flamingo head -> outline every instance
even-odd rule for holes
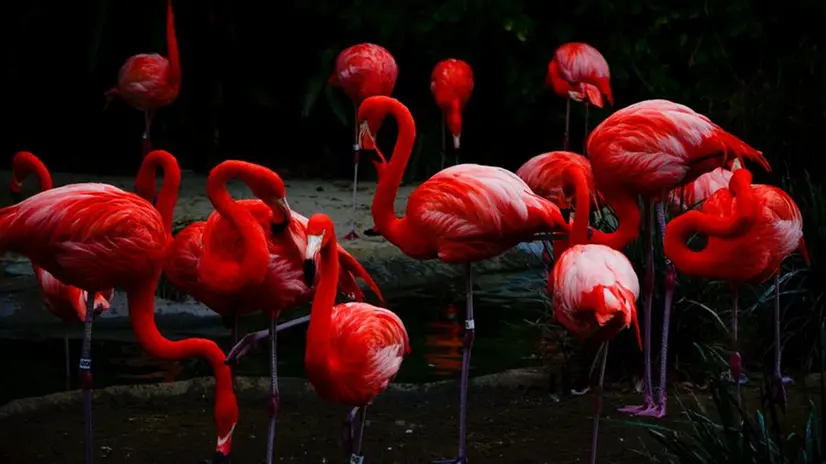
[[[266,175],[249,184],[251,190],[254,195],[268,205],[272,213],[271,226],[270,224],[272,235],[278,235],[287,229],[291,221],[291,210],[287,201],[284,182],[275,172],[268,171]]]
[[[318,256],[321,250],[329,244],[335,235],[334,225],[331,219],[326,215],[322,213],[316,213],[308,219],[307,228],[307,242],[305,252],[303,269],[305,282],[308,286],[312,286],[315,282],[317,262]]]

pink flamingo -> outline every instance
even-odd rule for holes
[[[549,63],[546,79],[546,86],[551,87],[560,96],[566,99],[566,108],[565,129],[563,143],[563,150],[567,150],[569,145],[570,103],[572,99],[578,102],[585,101],[585,122],[584,141],[588,136],[588,117],[589,103],[599,108],[604,107],[603,94],[613,107],[614,101],[610,84],[610,70],[607,62],[601,53],[595,48],[585,43],[576,42],[564,43],[557,48],[552,59]]]
[[[335,70],[328,80],[328,84],[341,88],[354,103],[354,113],[363,100],[369,97],[379,95],[391,95],[398,76],[398,68],[394,58],[386,48],[370,43],[362,43],[350,47],[340,52],[336,59]],[[353,198],[351,231],[344,236],[342,240],[350,240],[358,238],[356,219],[358,170],[361,147],[359,135],[358,121],[354,121],[355,138],[353,143],[354,163]],[[377,131],[379,127],[372,127],[373,131]],[[364,149],[373,149],[368,146]]]
[[[64,284],[43,268],[33,264],[32,267],[39,284],[46,307],[51,313],[60,318],[65,325],[80,322],[85,324],[83,343],[83,352],[90,352],[92,325],[94,316],[110,307],[110,302],[114,295],[114,288],[94,294],[92,305],[94,312],[87,311],[87,305],[88,293],[80,288]],[[39,158],[29,152],[22,151],[15,154],[12,161],[12,179],[10,187],[13,196],[20,196],[22,192],[22,185],[29,174],[34,174],[40,184],[40,191],[46,191],[53,187],[52,178],[46,167]],[[71,389],[71,375],[68,336],[68,332],[64,332],[65,378],[66,390]],[[86,372],[81,368],[81,378],[86,381]],[[87,371],[91,376],[91,366]]]
[[[401,249],[406,255],[419,260],[439,259],[446,263],[463,264],[465,268],[466,302],[465,334],[461,381],[459,443],[458,457],[444,462],[467,463],[466,441],[467,387],[475,325],[473,310],[471,263],[497,256],[521,242],[537,240],[537,234],[549,234],[557,230],[565,231],[569,229],[557,206],[532,192],[518,176],[502,168],[472,164],[461,164],[444,169],[420,185],[409,197],[405,216],[399,220],[394,211],[395,198],[415,141],[415,123],[408,109],[395,98],[376,96],[365,100],[359,108],[358,119],[361,123],[361,141],[374,140],[374,135],[369,131],[390,113],[395,119],[399,129],[396,144],[390,160],[384,165],[376,161],[381,173],[372,209],[376,232]]]
[[[313,301],[306,345],[305,366],[308,378],[318,395],[324,400],[353,407],[347,417],[350,463],[363,462],[361,448],[367,408],[378,395],[385,391],[400,369],[404,355],[410,352],[408,334],[400,318],[392,311],[361,302],[342,303],[334,306],[337,282],[340,275],[337,240],[332,220],[324,214],[313,214],[307,225],[304,271],[308,286],[316,282],[317,292]],[[361,410],[358,444],[352,449],[352,422],[359,409]]]
[[[442,150],[441,169],[445,168],[446,142],[445,125],[448,128],[453,138],[453,146],[456,153],[455,165],[459,163],[460,138],[462,133],[462,111],[472,94],[474,86],[473,72],[469,64],[459,59],[450,58],[437,63],[432,73],[430,87],[437,104],[443,113],[442,132]]]
[[[662,203],[669,192],[726,163],[735,156],[742,164],[745,157],[757,162],[766,170],[770,170],[770,166],[761,153],[688,107],[665,100],[647,100],[624,108],[611,115],[595,128],[589,137],[587,146],[596,185],[619,220],[619,227],[612,233],[593,232],[592,241],[620,250],[637,238],[641,217],[636,195],[642,195],[647,209],[646,262],[646,274],[643,282],[645,322],[645,337],[644,346],[646,391],[644,405],[625,407],[622,411],[638,415],[662,417],[666,414],[666,373],[667,345],[671,306],[677,276],[673,265],[667,261],[660,371],[660,388],[656,403],[653,397],[653,383],[651,379],[651,309],[654,281],[653,257],[654,207],[660,232],[664,234],[665,220]]]
[[[167,13],[166,34],[168,59],[158,54],[140,54],[130,57],[119,70],[117,85],[105,93],[107,105],[112,98],[119,96],[134,108],[144,112],[145,120],[145,131],[142,138],[142,147],[144,156],[152,150],[150,135],[151,124],[156,110],[169,105],[177,99],[181,86],[181,72],[180,61],[174,23],[172,0],[167,0]]]

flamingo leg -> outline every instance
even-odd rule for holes
[[[270,337],[270,329],[265,329],[257,332],[250,333],[241,338],[239,342],[230,350],[225,361],[226,365],[246,355],[253,346]],[[309,315],[294,319],[285,323],[277,325],[276,332],[278,332],[292,327],[306,323],[311,319]]]
[[[442,117],[441,134],[442,132],[441,145],[441,166],[440,170],[443,170],[445,166],[446,152],[446,122],[444,114]]]
[[[345,450],[347,455],[352,457],[354,453],[354,434],[353,423],[360,407],[353,407],[348,413],[343,423],[343,438]]]
[[[272,464],[274,456],[276,435],[276,424],[279,402],[279,395],[277,371],[277,314],[274,314],[271,318],[269,331],[270,341],[271,392],[271,398],[269,410],[269,423],[267,447],[267,456],[266,460],[267,464]]]
[[[772,391],[772,400],[785,411],[787,399],[785,384],[791,382],[791,379],[782,375],[781,368],[781,348],[780,325],[781,317],[780,310],[779,271],[775,274],[774,283],[775,290],[774,301],[774,326],[775,350],[774,369],[772,381],[773,386]]]
[[[589,122],[589,103],[586,99],[585,104],[585,115],[584,122],[583,149],[583,153],[586,153],[587,142],[588,138]]]
[[[434,464],[467,464],[466,439],[467,417],[467,403],[470,363],[472,347],[475,337],[475,323],[473,311],[472,272],[472,264],[466,263],[466,310],[465,333],[463,347],[462,368],[460,390],[460,409],[459,440],[458,457],[454,459],[440,460],[434,461]]]
[[[362,464],[364,461],[364,457],[362,453],[362,447],[366,417],[367,406],[365,406],[360,408],[360,430],[356,444],[350,455],[349,464]],[[351,427],[350,437],[352,441],[352,420],[350,421]]]
[[[652,309],[654,281],[653,248],[653,239],[654,231],[653,222],[654,210],[651,201],[645,201],[644,206],[646,217],[645,236],[646,242],[646,253],[645,276],[643,282],[644,340],[643,350],[644,354],[644,401],[642,405],[626,406],[618,411],[635,415],[650,409],[654,406],[653,399],[653,386],[651,360]]]
[[[64,332],[64,350],[65,372],[65,388],[68,392],[71,388],[71,366],[69,345],[68,332]]]
[[[81,383],[83,394],[84,418],[85,448],[85,463],[90,464],[93,459],[92,426],[92,388],[93,384],[91,366],[91,342],[94,312],[94,292],[88,292],[87,310],[84,322],[84,332],[82,346],[82,350],[79,365],[79,376]]]
[[[563,143],[563,150],[567,150],[569,145],[569,132],[571,99],[566,97],[566,102],[565,125]]]
[[[735,399],[739,407],[741,404],[741,373],[742,359],[739,350],[739,310],[738,285],[733,285],[733,297],[732,328],[732,353],[730,359],[730,367],[732,379],[735,384]]]
[[[609,350],[609,343],[607,340],[603,346],[603,352],[598,383],[598,388],[595,397],[595,405],[592,434],[591,464],[596,464],[597,460],[597,452],[599,428],[599,424],[602,407],[604,378]]]
[[[357,107],[355,108],[354,131],[353,153],[354,163],[354,176],[353,181],[352,204],[351,231],[343,237],[343,240],[351,240],[359,238],[359,236],[356,231],[357,224],[356,223],[357,195],[358,170],[360,159],[360,143],[359,136],[358,111]]]
[[[151,127],[152,121],[154,117],[154,110],[147,110],[144,112],[145,126],[145,131],[142,137],[142,150],[143,156],[145,156],[152,151],[152,146],[150,137]]]

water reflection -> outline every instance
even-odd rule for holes
[[[463,335],[463,329],[459,322],[458,310],[452,303],[439,310],[439,319],[427,323],[428,331],[425,337],[425,358],[429,367],[434,368],[433,374],[440,377],[454,376],[461,371]]]

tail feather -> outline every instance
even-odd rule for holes
[[[720,129],[720,140],[725,148],[726,152],[736,155],[740,160],[744,167],[745,165],[745,159],[747,159],[758,164],[767,172],[771,172],[771,167],[767,159],[763,156],[762,152],[753,148],[735,136]]]
[[[604,104],[602,93],[597,87],[591,84],[583,83],[582,82],[580,91],[587,96],[588,101],[595,106],[599,108],[603,108]]]

